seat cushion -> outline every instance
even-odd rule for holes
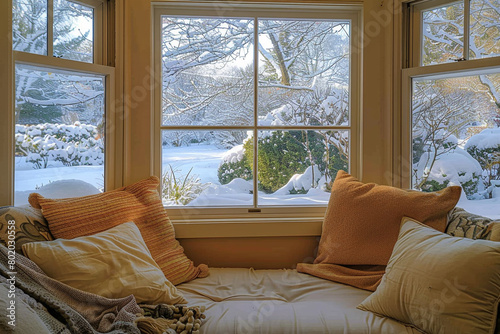
[[[305,333],[309,334],[318,333],[373,333],[392,333],[401,334],[418,332],[393,320],[378,317],[370,313],[356,309],[356,306],[372,293],[367,291],[300,273],[294,270],[219,269],[211,268],[210,276],[179,285],[178,288],[189,302],[188,306],[201,305],[207,306],[206,317],[199,333],[236,333],[240,334],[249,333]]]

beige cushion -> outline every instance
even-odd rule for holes
[[[498,226],[500,225],[500,221],[493,221],[492,219],[468,212],[461,208],[456,207],[448,214],[448,224],[446,230],[447,234],[457,237],[464,237],[472,239],[483,239],[487,240],[500,241],[500,234],[498,231]]]
[[[17,253],[22,253],[22,245],[26,243],[37,241],[45,241],[54,239],[50,233],[47,222],[42,215],[41,211],[30,207],[0,207],[0,243],[11,249],[13,245]],[[11,233],[15,232],[15,242],[12,241]]]
[[[453,237],[430,228],[409,218],[404,218],[397,241],[380,285],[375,292],[360,304],[358,308],[395,319],[418,328],[428,333],[493,333],[496,321],[496,313],[500,296],[500,242]]]
[[[79,237],[71,240],[59,239],[52,241],[31,243],[23,245],[24,254],[33,261],[49,276],[75,288],[109,298],[120,298],[133,294],[139,303],[166,304],[185,303],[184,298],[166,278],[159,267],[153,259],[137,227],[132,221],[91,236]]]

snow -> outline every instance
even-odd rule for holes
[[[229,150],[224,154],[223,154],[221,162],[230,163],[234,163],[238,162],[242,160],[244,155],[244,149],[243,145],[237,145]]]
[[[476,148],[481,150],[491,148],[496,149],[500,149],[500,128],[491,128],[481,131],[480,133],[473,136],[468,140],[464,148],[467,149],[475,146]]]
[[[84,166],[56,167],[41,169],[18,169],[17,166],[22,165],[21,158],[16,158],[15,185],[15,205],[23,205],[28,203],[27,199],[30,193],[39,192],[46,197],[53,198],[75,197],[87,195],[92,193],[92,189],[102,190],[104,183],[103,179],[104,171],[104,166]],[[49,186],[58,181],[63,181],[72,180],[74,186],[69,186],[65,183],[57,183],[52,187],[61,188],[56,190]],[[40,191],[46,191],[47,195],[44,194]],[[52,197],[53,193],[58,197]],[[83,182],[89,186],[84,186]]]
[[[457,205],[457,206],[462,208],[469,212],[497,220],[500,219],[500,197],[490,199],[474,200],[468,200],[463,193]]]
[[[273,195],[289,195],[290,191],[297,190],[301,190],[301,189],[309,191],[312,187],[313,179],[313,169],[314,171],[314,184],[317,185],[322,176],[318,168],[315,164],[314,168],[310,165],[303,174],[294,174],[286,185],[276,191]]]
[[[61,180],[49,183],[36,190],[20,191],[16,191],[15,196],[15,201],[16,205],[24,205],[29,204],[27,200],[30,193],[36,192],[47,198],[58,199],[58,198],[77,197],[92,195],[100,193],[100,190],[91,184],[88,183],[81,180],[71,179]],[[71,192],[67,191],[71,189]]]
[[[460,148],[457,148],[451,152],[440,155],[436,160],[430,172],[428,169],[427,163],[433,159],[429,159],[429,153],[425,152],[422,156],[418,164],[418,175],[423,175],[424,173],[430,173],[428,180],[434,180],[440,183],[442,183],[447,180],[449,181],[449,185],[456,185],[460,186],[463,183],[470,181],[473,177],[477,177],[481,175],[482,169],[479,163],[466,151]]]

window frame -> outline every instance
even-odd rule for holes
[[[93,49],[94,57],[94,63],[89,63],[54,57],[53,52],[53,38],[52,34],[53,28],[53,0],[47,0],[47,20],[48,24],[47,31],[47,55],[33,54],[12,49],[12,0],[3,1],[0,10],[4,16],[2,21],[7,22],[9,35],[5,46],[12,52],[6,52],[0,56],[2,68],[7,74],[7,80],[8,90],[0,94],[7,102],[7,112],[0,114],[0,121],[4,126],[0,132],[0,141],[6,144],[0,148],[0,156],[8,158],[0,167],[0,183],[6,186],[0,194],[0,203],[14,206],[15,182],[15,161],[14,148],[15,120],[14,116],[15,112],[15,69],[17,64],[29,65],[42,68],[74,72],[78,74],[85,74],[102,76],[104,80],[105,94],[104,100],[105,110],[105,126],[106,130],[105,139],[104,188],[111,189],[121,185],[121,174],[118,168],[121,163],[121,145],[118,141],[119,128],[123,122],[123,117],[117,114],[113,102],[115,98],[115,68],[105,65],[107,61],[107,38],[108,34],[107,21],[107,2],[103,0],[88,0],[70,1],[94,8],[94,45]]]
[[[426,65],[421,65],[420,59],[421,51],[421,40],[422,32],[420,23],[415,22],[421,20],[421,11],[438,7],[443,5],[460,2],[455,0],[430,0],[432,1],[416,2],[409,5],[406,9],[410,19],[407,23],[407,35],[402,38],[406,39],[409,50],[405,53],[409,59],[407,59],[409,66],[402,69],[402,79],[401,121],[400,125],[401,129],[400,148],[399,152],[396,150],[400,155],[400,162],[399,166],[400,172],[400,185],[404,188],[411,188],[412,184],[412,99],[413,80],[421,78],[437,79],[473,75],[495,71],[500,72],[500,56],[495,56],[483,58],[469,59],[469,22],[465,19],[464,34],[464,60],[440,64]],[[469,10],[464,8],[464,13],[465,17],[469,17]],[[470,4],[470,1],[464,0],[465,4]]]
[[[152,61],[154,68],[152,81],[153,91],[152,125],[153,129],[152,139],[153,155],[153,174],[161,177],[161,131],[169,126],[162,126],[161,117],[161,88],[162,82],[161,75],[161,16],[165,15],[176,16],[186,16],[246,18],[252,19],[263,18],[289,18],[306,19],[310,18],[347,20],[351,21],[352,43],[355,47],[361,45],[361,17],[362,7],[355,5],[317,5],[265,3],[232,3],[214,2],[209,4],[202,2],[185,2],[169,1],[165,3],[153,5],[152,15],[153,33],[153,50]],[[258,224],[264,223],[269,224],[284,219],[288,222],[300,222],[305,220],[317,223],[324,215],[327,205],[317,206],[263,206],[255,207],[255,200],[252,207],[168,207],[170,217],[177,222],[195,221],[200,222],[224,221],[228,223],[237,221],[236,224],[247,221],[251,223],[258,219]],[[361,67],[362,55],[351,47],[350,102],[350,126],[328,126],[327,129],[349,130],[349,165],[351,174],[359,176],[360,170],[361,139],[360,135],[361,111]],[[212,127],[180,126],[175,128],[203,130],[238,128],[237,126],[225,127]],[[263,128],[256,123],[242,128],[256,131]],[[276,130],[292,130],[296,127],[276,127]],[[279,223],[280,229],[279,235],[283,235],[282,227]],[[254,79],[254,92],[258,83]],[[254,198],[258,195],[254,192]]]

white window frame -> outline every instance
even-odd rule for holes
[[[117,153],[119,145],[117,139],[117,128],[121,123],[122,118],[115,113],[114,99],[115,95],[115,67],[105,66],[107,55],[107,4],[105,0],[86,0],[70,1],[94,8],[94,63],[82,62],[54,57],[53,52],[53,0],[48,0],[47,22],[48,26],[47,41],[47,55],[41,55],[12,50],[12,38],[8,39],[3,47],[10,52],[0,55],[1,64],[0,71],[4,71],[7,75],[6,81],[8,88],[5,92],[0,92],[0,97],[7,101],[7,111],[0,113],[0,121],[2,125],[0,133],[0,141],[5,144],[0,146],[0,156],[3,162],[0,168],[0,184],[5,185],[0,193],[0,205],[13,205],[15,188],[15,161],[14,148],[15,120],[14,116],[15,100],[14,92],[15,82],[15,64],[21,64],[62,71],[85,75],[85,74],[103,76],[105,84],[105,119],[106,125],[105,146],[104,185],[105,189],[111,189],[121,185],[121,173],[116,172],[121,156]],[[10,37],[12,37],[12,0],[6,0],[0,6],[0,18],[9,28],[1,31],[8,31]]]
[[[401,186],[405,188],[411,188],[412,184],[412,107],[411,103],[413,84],[413,80],[420,78],[438,79],[481,74],[485,74],[493,72],[500,72],[500,56],[474,59],[469,59],[469,19],[469,10],[465,9],[464,17],[466,17],[464,29],[464,60],[456,62],[422,66],[420,61],[421,49],[421,16],[422,11],[453,3],[460,2],[455,0],[437,0],[433,1],[418,2],[408,7],[410,18],[407,38],[411,40],[408,44],[410,48],[407,53],[409,56],[409,67],[402,70],[402,95],[401,140],[401,165],[400,163]],[[470,3],[468,0],[464,0],[466,5]]]
[[[188,2],[168,1],[153,5],[153,60],[155,76],[152,80],[154,89],[153,100],[153,174],[161,177],[161,130],[170,128],[161,125],[161,51],[160,47],[161,37],[161,15],[167,15],[221,17],[219,16],[253,18],[306,18],[349,20],[351,22],[352,42],[354,46],[362,45],[361,37],[362,7],[357,5],[327,5],[286,3],[288,4],[270,3],[261,4],[257,3],[208,2]],[[192,221],[201,222],[226,221],[233,222],[256,221],[269,224],[277,220],[284,219],[288,222],[313,221],[321,221],[325,213],[326,205],[321,206],[287,206],[242,208],[234,207],[215,208],[207,207],[168,207],[169,216],[176,222],[183,222]],[[361,66],[362,56],[360,52],[351,52],[350,96],[350,125],[346,127],[329,127],[349,131],[349,164],[351,174],[359,176],[361,159],[360,160],[361,148],[360,130],[361,116]],[[178,128],[197,130],[226,128],[224,127],[207,127],[186,126]],[[256,123],[244,129],[255,130],[260,128]],[[254,90],[258,82],[254,79]]]

